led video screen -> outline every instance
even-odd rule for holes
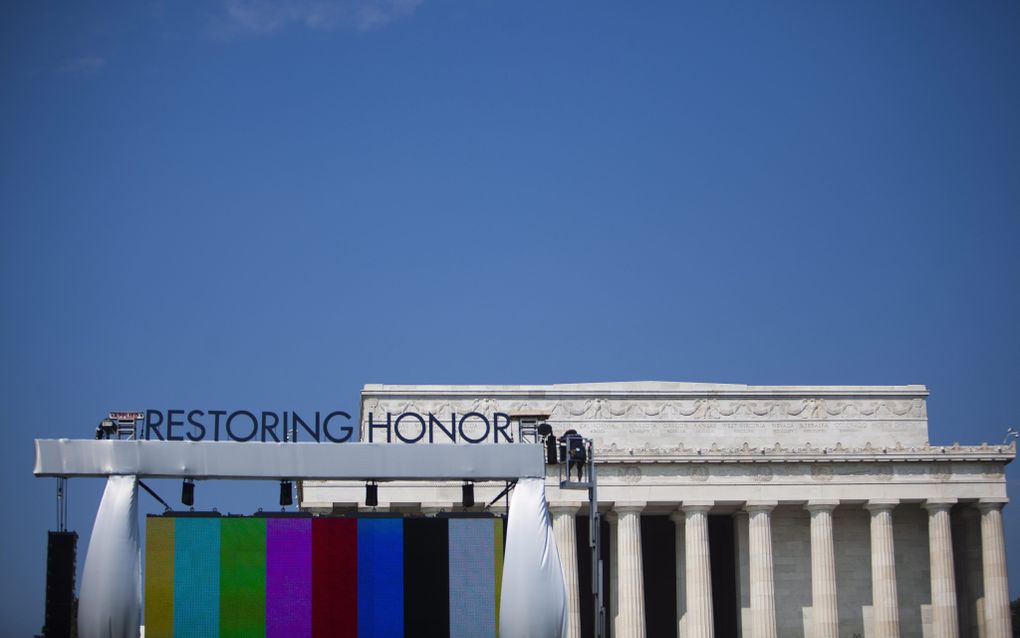
[[[439,637],[496,636],[503,553],[503,520],[496,518],[366,518],[151,516],[147,518],[145,576],[145,629],[147,638],[283,637],[292,638],[413,636],[417,638]]]

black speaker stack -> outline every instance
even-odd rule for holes
[[[48,539],[45,620],[43,631],[44,638],[70,638],[77,635],[75,628],[76,614],[75,582],[77,533],[72,531],[56,532],[50,530]]]

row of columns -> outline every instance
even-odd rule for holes
[[[678,635],[684,638],[715,638],[707,518],[714,502],[686,502],[669,516],[676,525],[676,545],[678,590]],[[640,520],[643,503],[616,503],[607,516],[615,543],[611,556],[614,607],[610,615],[614,638],[645,638],[645,622]],[[837,638],[839,623],[832,514],[839,501],[811,501],[805,506],[810,515],[811,583],[813,638]],[[892,517],[897,500],[871,500],[864,506],[870,513],[873,634],[876,638],[898,638],[900,633]],[[927,500],[931,584],[932,638],[959,638],[958,615],[950,511],[956,500]],[[747,502],[751,621],[746,634],[753,638],[773,638],[777,635],[771,521],[775,501]],[[1009,638],[1011,630],[1001,502],[981,502],[981,548],[984,594],[984,635],[988,638]],[[568,638],[580,638],[580,597],[577,574],[575,517],[580,505],[552,506],[553,524],[568,590],[569,615]]]

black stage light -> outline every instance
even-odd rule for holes
[[[279,505],[284,506],[292,505],[293,501],[292,494],[292,482],[283,479],[280,483]]]
[[[462,486],[462,504],[466,509],[475,505],[474,492],[474,484],[470,482],[465,482]]]
[[[378,485],[371,482],[366,484],[365,506],[374,507],[378,505]]]
[[[195,487],[194,482],[190,479],[184,479],[182,486],[181,501],[184,506],[194,506],[194,495]]]

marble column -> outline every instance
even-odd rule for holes
[[[614,638],[645,638],[645,612],[640,519],[644,503],[623,503],[617,502],[612,509],[618,516],[616,551],[618,555],[618,593],[619,611]]]
[[[609,532],[608,538],[604,539],[610,548],[609,572],[610,576],[609,590],[607,593],[608,599],[605,603],[606,607],[606,624],[614,638],[619,635],[621,625],[619,615],[620,610],[619,597],[619,563],[618,558],[619,518],[616,512],[611,510],[605,513],[604,518],[608,522]]]
[[[714,503],[710,502],[685,502],[682,507],[685,517],[686,598],[687,606],[686,626],[688,638],[714,638],[714,620],[713,615],[711,573],[707,516]]]
[[[810,514],[811,579],[812,591],[812,612],[813,638],[838,638],[839,634],[838,604],[834,552],[833,519],[832,514],[839,501],[810,501],[806,507]]]
[[[749,518],[749,565],[752,629],[751,634],[752,638],[776,638],[776,621],[771,522],[771,513],[777,504],[775,501],[747,502],[745,508]]]
[[[873,609],[873,638],[899,638],[900,633],[894,545],[892,512],[898,502],[896,500],[870,500],[864,507],[870,511],[870,531]]]
[[[984,591],[984,611],[986,638],[1009,638],[1011,634],[1010,602],[1009,598],[1004,541],[1004,533],[1001,510],[1005,503],[1001,501],[983,501],[978,504],[978,508],[981,513],[981,526],[982,560]]]
[[[959,625],[950,514],[956,499],[935,500],[931,498],[923,506],[928,512],[928,521],[932,622],[932,632],[929,638],[959,638]]]
[[[580,596],[578,576],[576,526],[576,515],[580,508],[580,504],[559,504],[548,506],[553,519],[553,529],[568,596],[568,622],[566,638],[581,638],[580,621]]]
[[[676,585],[677,625],[677,638],[687,638],[685,622],[686,608],[685,557],[685,517],[683,511],[673,511],[669,517],[675,526],[675,563]]]

